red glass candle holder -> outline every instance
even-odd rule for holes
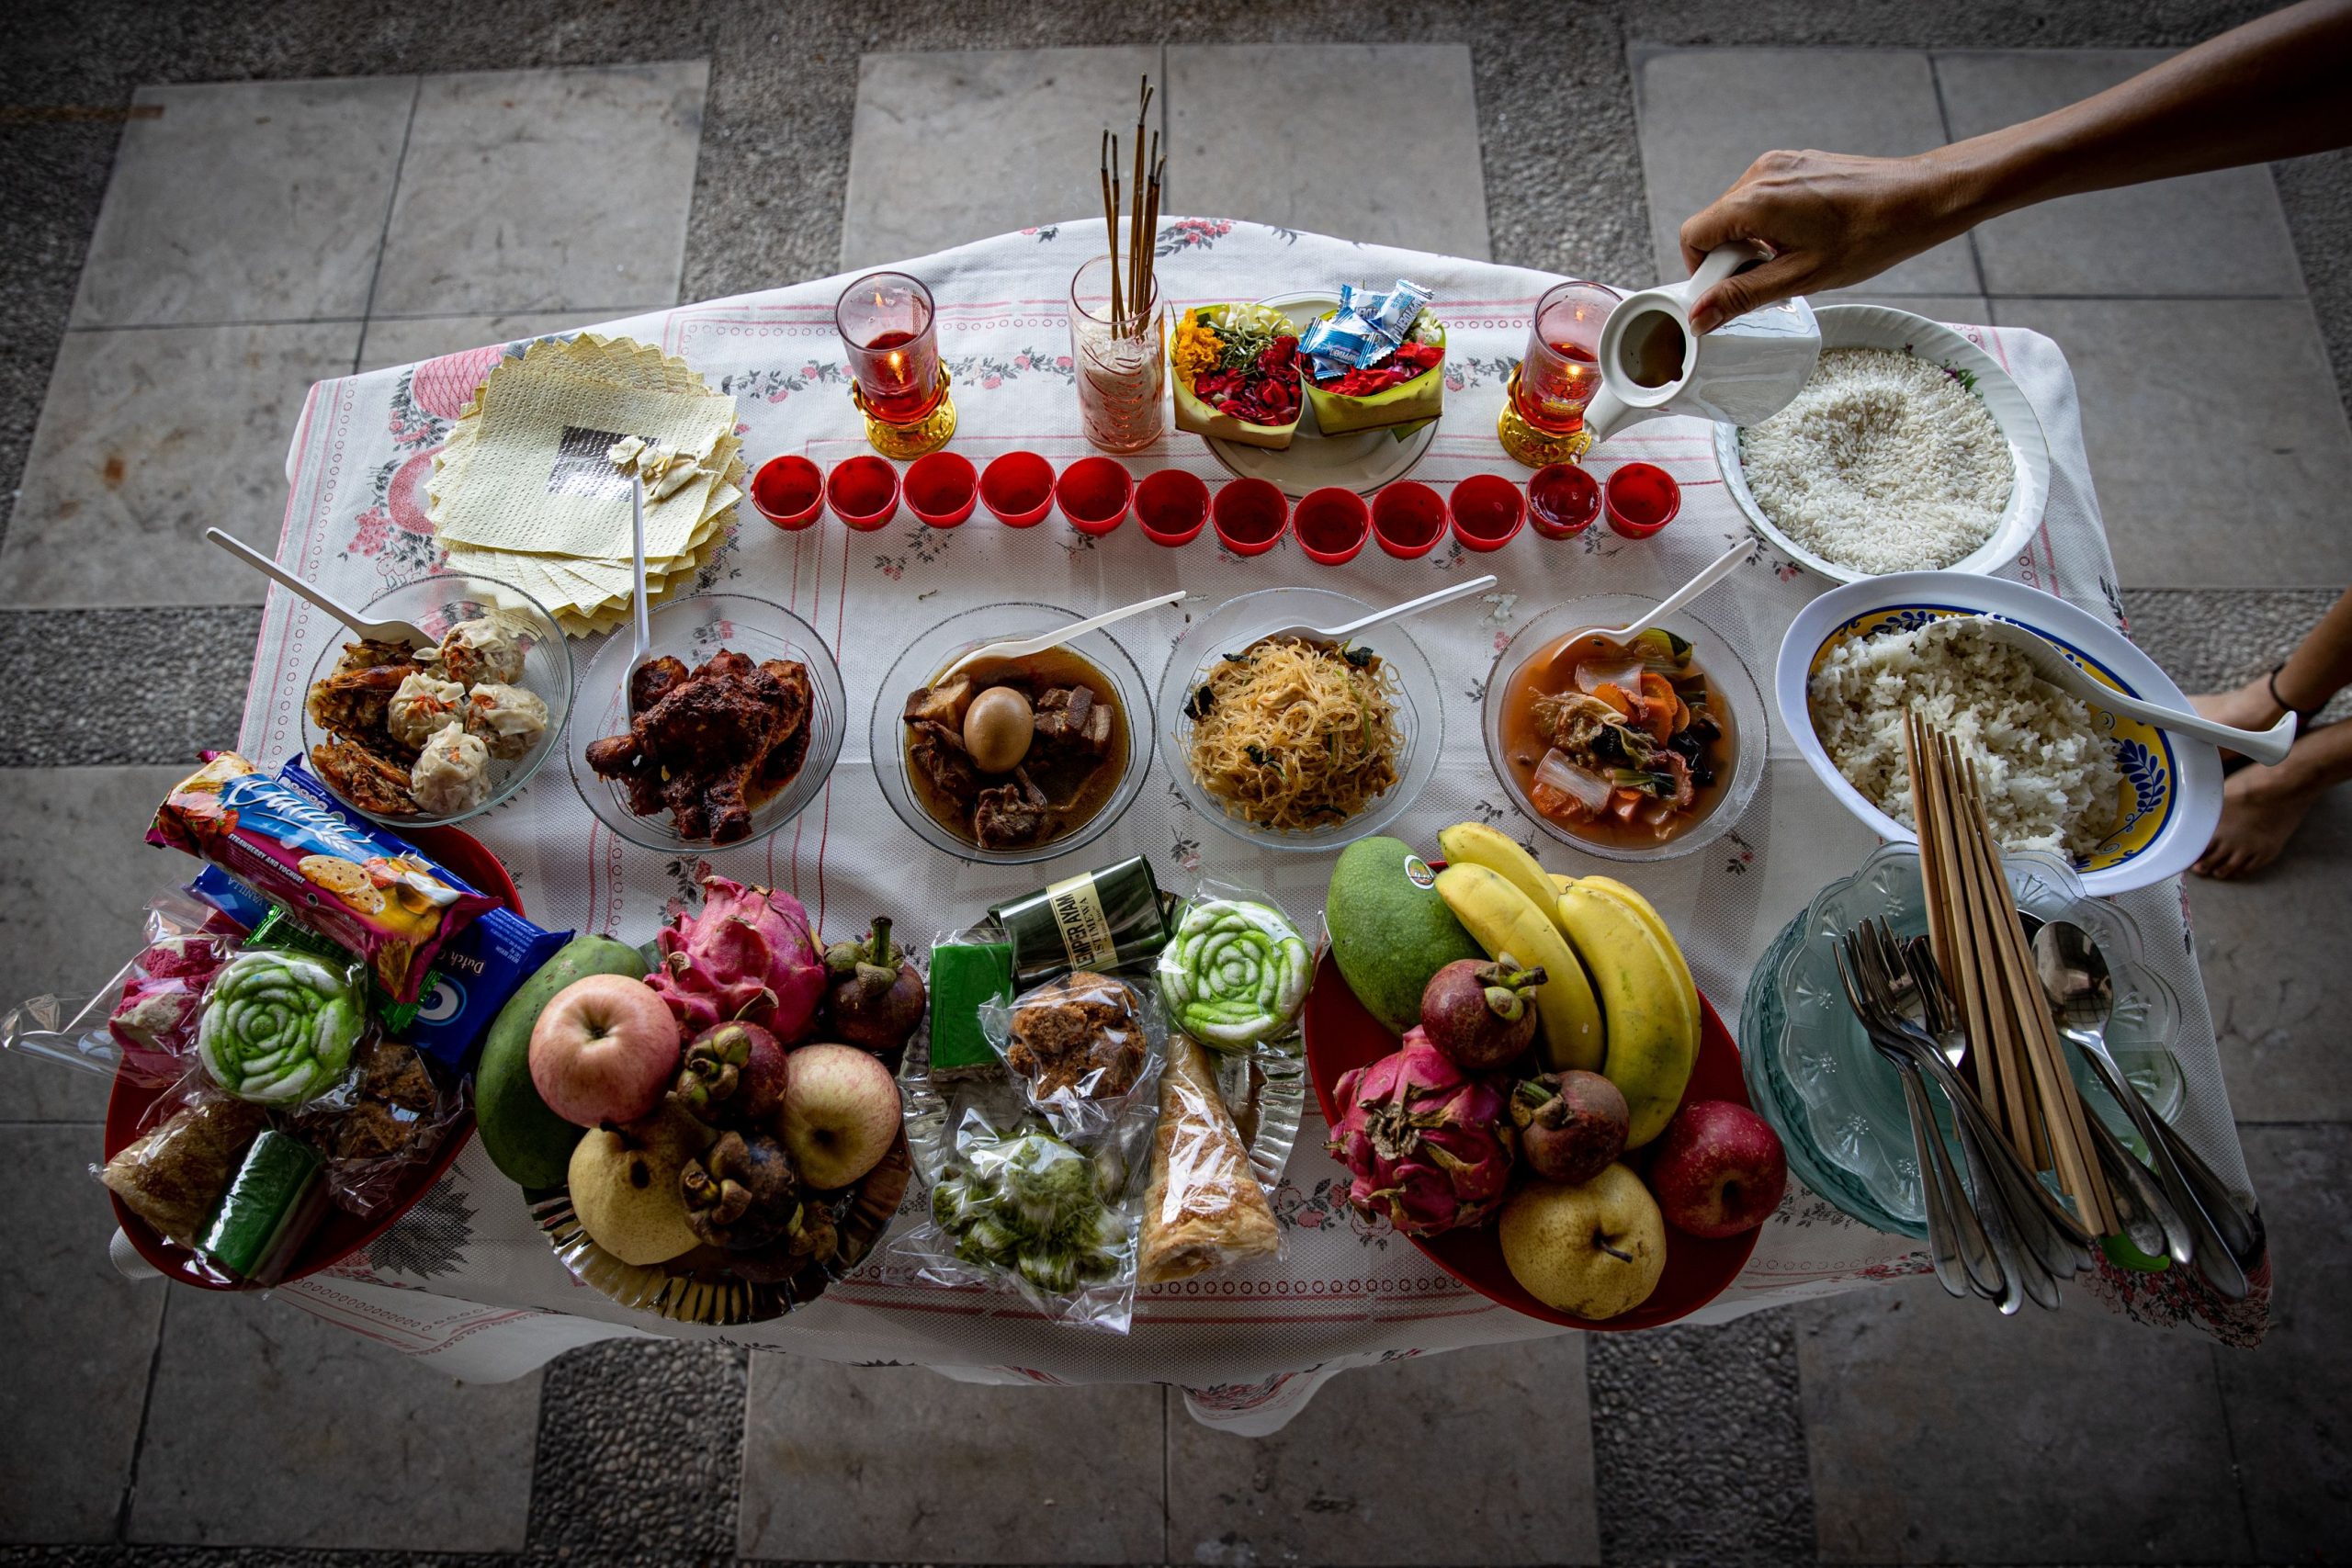
[[[1291,526],[1304,554],[1311,560],[1325,566],[1341,566],[1353,558],[1363,548],[1369,535],[1370,513],[1360,494],[1342,487],[1327,487],[1314,491],[1299,502]]]
[[[908,507],[924,525],[937,528],[953,528],[969,518],[977,504],[978,472],[967,458],[951,452],[933,452],[917,459],[907,470],[901,486]]]
[[[1207,521],[1210,499],[1207,484],[1196,475],[1182,468],[1163,468],[1148,475],[1137,487],[1133,505],[1140,529],[1155,544],[1174,548],[1188,544],[1201,533]]]
[[[1552,287],[1537,302],[1521,363],[1510,380],[1497,430],[1506,450],[1531,468],[1575,457],[1591,446],[1582,414],[1602,382],[1596,355],[1603,324],[1622,297],[1617,291],[1599,283],[1571,279]]]
[[[1031,451],[1012,451],[992,459],[981,475],[979,489],[981,500],[1001,523],[1012,527],[1030,527],[1041,522],[1051,508],[1056,473],[1049,460]]]
[[[754,508],[773,525],[791,532],[805,529],[817,521],[826,498],[823,476],[816,464],[803,456],[788,455],[776,457],[763,464],[753,478],[751,493]]]
[[[1289,502],[1282,491],[1270,481],[1253,477],[1230,480],[1217,492],[1212,510],[1212,525],[1221,544],[1235,556],[1252,557],[1270,551],[1280,540],[1289,522]]]
[[[896,514],[901,494],[898,469],[879,457],[862,455],[845,460],[833,468],[827,483],[827,501],[837,516],[854,531],[875,531],[888,525]]]
[[[1415,559],[1428,555],[1444,536],[1449,521],[1445,502],[1437,491],[1419,481],[1407,480],[1389,484],[1379,491],[1371,508],[1371,529],[1382,550],[1396,559]]]
[[[1117,528],[1127,513],[1135,489],[1133,477],[1124,465],[1109,457],[1091,457],[1080,459],[1064,470],[1054,487],[1055,502],[1067,520],[1081,533],[1101,537]]]
[[[1580,534],[1600,518],[1602,504],[1600,485],[1589,471],[1577,464],[1557,463],[1546,466],[1531,478],[1528,488],[1530,524],[1540,536],[1562,541]]]
[[[953,434],[956,416],[947,394],[948,379],[939,362],[933,300],[922,282],[900,272],[877,272],[853,280],[836,301],[836,322],[853,375],[853,399],[866,419],[868,439],[885,455],[906,459],[937,448]]]
[[[1627,539],[1643,539],[1654,535],[1672,521],[1679,512],[1681,492],[1676,480],[1667,471],[1651,464],[1633,463],[1622,466],[1610,476],[1602,491],[1605,509],[1611,529]]]
[[[1453,536],[1468,550],[1485,552],[1500,549],[1521,529],[1525,516],[1524,498],[1517,483],[1498,474],[1474,474],[1455,484],[1449,502]]]

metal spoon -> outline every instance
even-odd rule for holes
[[[1498,580],[1493,574],[1486,574],[1379,611],[1357,620],[1335,627],[1320,628],[1300,624],[1282,626],[1253,636],[1251,642],[1285,637],[1335,644],[1343,643],[1357,633],[1379,624],[1399,619],[1495,585]]]
[[[2221,724],[2198,715],[2131,697],[2098,681],[2068,659],[2055,645],[2030,628],[1988,615],[1969,616],[1984,628],[1985,635],[2022,652],[2041,679],[2084,700],[2088,705],[2236,751],[2261,764],[2275,765],[2285,759],[2297,734],[2298,719],[2291,710],[2267,730],[2254,731]]]
[[[1182,600],[1186,591],[1180,589],[1062,626],[1048,633],[984,645],[956,659],[935,677],[932,684],[943,683],[963,666],[980,660],[1021,658],[1057,647],[1080,636],[1139,614]]]
[[[1691,603],[1725,576],[1752,552],[1752,541],[1743,539],[1627,626],[1617,628],[1594,628],[1584,636],[1600,637],[1620,645],[1626,644],[1671,614]],[[1554,656],[1553,665],[1556,670],[1564,660],[1572,666],[1582,660],[1577,649],[1585,638],[1580,637]]]
[[[335,618],[362,639],[431,648],[439,641],[413,624],[398,620],[375,620],[341,603],[218,527],[208,527],[204,536],[309,603]]]
[[[2051,921],[2033,936],[2036,974],[2066,1036],[2081,1049],[2109,1093],[2125,1111],[2154,1155],[2165,1197],[2189,1229],[2193,1264],[2217,1292],[2231,1300],[2241,1299],[2249,1288],[2240,1258],[2256,1250],[2256,1228],[2236,1200],[2198,1160],[2194,1173],[2180,1156],[2185,1146],[2111,1061],[2102,1035],[2113,1003],[2111,981],[2104,956],[2088,934],[2068,921]]]

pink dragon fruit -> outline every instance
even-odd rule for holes
[[[721,1022],[744,1021],[764,1028],[787,1045],[800,1041],[809,1031],[827,983],[823,954],[803,906],[789,894],[745,886],[722,876],[707,875],[701,911],[658,933],[659,967],[646,977],[692,1038]]]
[[[1342,1076],[1336,1089],[1344,1114],[1328,1148],[1351,1171],[1350,1201],[1369,1218],[1385,1214],[1397,1230],[1411,1235],[1429,1235],[1479,1223],[1499,1203],[1510,1181],[1514,1134],[1502,1079],[1490,1075],[1466,1073],[1430,1042],[1423,1028],[1409,1030],[1396,1052]]]

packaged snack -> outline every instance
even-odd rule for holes
[[[201,998],[210,976],[237,949],[237,937],[217,913],[175,888],[150,901],[146,913],[147,945],[89,998],[35,997],[0,1015],[0,1046],[111,1077],[119,1074],[139,1088],[162,1089],[179,1082],[190,1069]]]
[[[1166,943],[1171,902],[1162,897],[1148,859],[1137,857],[1075,876],[989,910],[1012,945],[1015,978],[1023,987],[1071,970],[1115,968],[1150,958]]]
[[[218,865],[206,864],[186,887],[189,894],[247,933],[258,928],[274,908],[265,899],[259,897]]]
[[[193,1248],[243,1161],[246,1150],[267,1125],[267,1114],[260,1107],[217,1093],[203,1092],[118,1153],[99,1172],[99,1180],[121,1199],[123,1205],[168,1240]]]
[[[1172,1028],[1186,1032],[1210,1049],[1233,1052],[1290,1033],[1305,1000],[1314,969],[1314,953],[1300,931],[1279,908],[1258,897],[1216,896],[1205,889],[1185,908],[1155,967],[1159,991]]]
[[[321,1156],[299,1138],[272,1128],[258,1134],[195,1247],[200,1256],[232,1278],[261,1286],[275,1283],[322,1215],[327,1204]]]
[[[264,1105],[290,1106],[311,1101],[343,1084],[354,1050],[369,1022],[357,971],[333,966],[309,955],[282,949],[249,948],[220,969],[207,987],[198,1020],[196,1051],[211,1081],[235,1097]]]
[[[1156,1079],[1160,1059],[1157,1049],[1162,1031],[1156,1007],[1136,986],[1114,977],[1082,969],[1017,996],[1009,1007],[984,1006],[980,1010],[981,1024],[1029,1102],[1064,1133],[1094,1134],[1116,1121],[1131,1100],[1144,1096]]]
[[[1265,1193],[1252,1175],[1250,1155],[1217,1089],[1210,1062],[1199,1046],[1182,1032],[1170,1032],[1160,1089],[1160,1112],[1141,1224],[1138,1278],[1143,1284],[1173,1281],[1253,1258],[1280,1255],[1283,1237]]]
[[[362,822],[344,811],[298,761],[288,763],[281,778],[270,778],[234,752],[220,752],[172,791],[146,836],[151,843],[173,846],[223,868],[262,897],[297,915],[304,924],[362,957],[393,1001],[415,1000],[428,965],[442,946],[496,900],[472,888],[395,836]]]
[[[325,1187],[335,1206],[366,1219],[394,1196],[404,1169],[432,1156],[466,1109],[463,1094],[441,1085],[414,1047],[379,1037],[363,1044],[355,1059],[354,1094],[349,1105],[298,1115],[293,1126],[322,1157]]]
[[[455,936],[439,953],[419,997],[413,1021],[395,1032],[432,1060],[455,1072],[468,1069],[496,1016],[514,993],[571,939],[571,931],[548,931],[502,906],[489,908]]]
[[[949,1078],[999,1066],[999,1060],[981,1024],[979,1010],[985,1005],[1002,1007],[1010,1003],[1014,993],[1012,947],[1009,942],[958,936],[938,939],[931,948],[929,1061],[933,1078]]]

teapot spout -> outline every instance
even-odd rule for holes
[[[1662,408],[1639,407],[1627,404],[1604,385],[1593,397],[1583,414],[1584,423],[1596,447],[1626,427],[1662,415],[1668,411]]]

